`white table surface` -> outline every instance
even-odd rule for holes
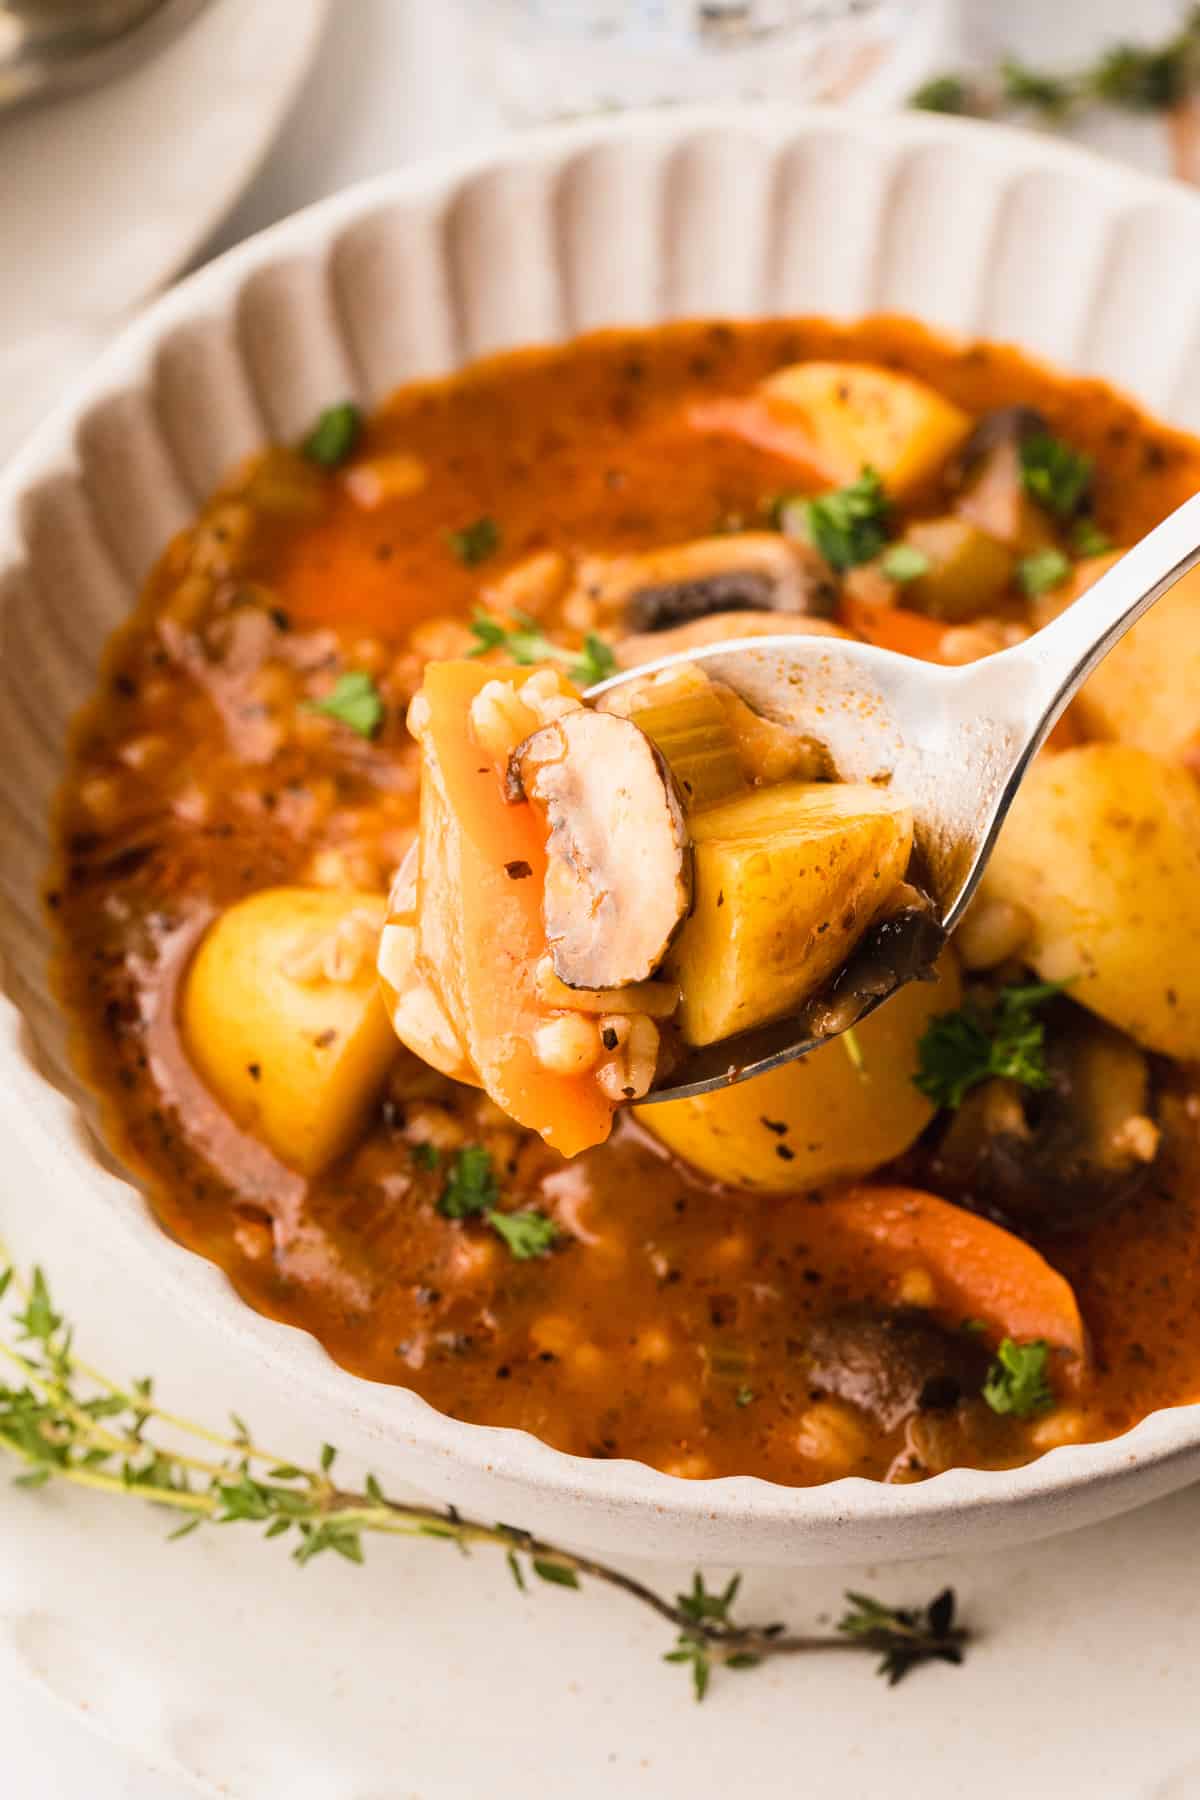
[[[35,1558],[59,1564],[106,1534],[115,1557],[145,1540],[144,1579],[191,1582],[194,1606],[229,1606],[237,1628],[230,1654],[230,1710],[254,1709],[257,1660],[292,1634],[298,1685],[321,1673],[320,1609],[331,1608],[328,1679],[317,1705],[297,1685],[294,1712],[299,1744],[311,1743],[310,1781],[255,1780],[227,1791],[240,1800],[346,1800],[440,1800],[627,1793],[655,1800],[747,1790],[756,1796],[922,1794],[928,1800],[1086,1794],[1093,1800],[1189,1800],[1200,1795],[1200,1721],[1196,1669],[1200,1644],[1200,1493],[1185,1494],[1126,1520],[1012,1555],[964,1559],[926,1571],[884,1570],[872,1582],[884,1595],[922,1594],[943,1578],[954,1579],[988,1636],[963,1671],[932,1671],[891,1696],[858,1664],[809,1664],[726,1677],[700,1714],[689,1708],[678,1672],[656,1662],[662,1631],[605,1595],[542,1595],[523,1613],[498,1563],[441,1563],[436,1545],[376,1549],[367,1597],[349,1569],[315,1569],[300,1579],[279,1558],[279,1589],[261,1609],[236,1614],[240,1572],[269,1551],[229,1538],[204,1542],[193,1564],[163,1563],[158,1523],[89,1496],[24,1496],[0,1495],[0,1580]],[[323,53],[268,161],[216,239],[217,250],[308,201],[415,154],[461,142],[495,123],[459,21],[445,0],[337,0]],[[197,1788],[88,1730],[86,1698],[55,1679],[46,1687],[16,1677],[0,1683],[0,1794],[7,1800],[182,1800]],[[968,0],[976,23],[1001,18],[1004,37],[1034,55],[1060,46],[1073,56],[1127,25],[1127,0]],[[369,1777],[358,1756],[372,1695],[353,1674],[353,1606],[361,1603],[379,1633],[395,1606],[396,1761],[392,1775]],[[750,1583],[761,1608],[803,1619],[834,1603],[843,1577],[824,1573]],[[1175,13],[1168,0],[1146,0],[1137,25],[1152,32]],[[433,1655],[440,1662],[418,1710],[401,1702]],[[288,1714],[263,1688],[263,1732],[286,1730]],[[175,1675],[187,1674],[186,1618],[165,1657]],[[1154,161],[1154,145],[1123,128],[1113,146]],[[3,1202],[16,1204],[24,1178],[6,1154]],[[488,1699],[516,1682],[525,1700],[489,1707]],[[348,1780],[320,1773],[338,1768],[341,1742]]]

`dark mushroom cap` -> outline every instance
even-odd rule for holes
[[[691,894],[691,848],[682,806],[667,764],[633,720],[580,708],[535,732],[512,752],[506,790],[511,801],[528,800],[545,810],[549,830],[543,907],[549,951],[559,980],[574,988],[609,989],[647,980],[658,967],[689,907]]]
[[[970,1330],[949,1328],[919,1308],[885,1309],[863,1304],[844,1307],[814,1322],[806,1346],[808,1386],[814,1395],[837,1398],[867,1412],[884,1432],[891,1432],[917,1411],[947,1411],[980,1392],[991,1360],[986,1346]]]
[[[770,612],[819,617],[830,617],[838,603],[838,581],[831,567],[810,544],[787,540],[779,534],[732,534],[654,553],[644,559],[647,579],[633,582],[625,597],[623,623],[629,633],[650,633],[663,631],[719,613]]]
[[[982,415],[964,442],[947,470],[947,478],[952,486],[969,481],[979,472],[980,465],[995,452],[1009,449],[1016,450],[1028,440],[1048,433],[1049,425],[1044,415],[1035,408],[1017,405],[992,410]]]
[[[1047,1089],[1035,1091],[1001,1079],[985,1083],[968,1096],[933,1152],[932,1179],[942,1188],[1027,1230],[1049,1233],[1085,1228],[1133,1199],[1150,1177],[1157,1149],[1148,1058],[1131,1039],[1064,997],[1045,1010]]]

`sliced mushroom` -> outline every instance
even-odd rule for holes
[[[592,989],[618,988],[648,979],[658,967],[691,902],[691,851],[682,807],[666,764],[644,733],[627,718],[579,709],[534,732],[513,752],[508,769],[508,796],[515,804],[526,799],[544,809],[549,827],[548,862],[543,903],[548,944],[556,975],[570,987]]]
[[[949,485],[958,489],[953,511],[992,537],[1025,554],[1053,544],[1054,534],[1048,517],[1025,493],[1021,469],[1021,447],[1028,440],[1049,431],[1044,415],[1029,407],[1015,406],[992,410],[980,419],[948,472]]]
[[[969,1095],[934,1152],[933,1176],[940,1186],[1029,1230],[1056,1232],[1084,1228],[1133,1199],[1149,1178],[1159,1147],[1147,1058],[1131,1039],[1064,998],[1045,1010],[1047,1089],[1030,1089],[1002,1079],[985,1083]]]
[[[989,1363],[988,1350],[970,1330],[948,1328],[918,1308],[882,1309],[853,1304],[814,1322],[806,1346],[808,1386],[814,1395],[836,1397],[867,1412],[885,1433],[894,1430],[913,1414],[923,1411],[945,1411],[980,1393]]]
[[[579,571],[579,589],[606,613],[619,615],[627,631],[658,632],[719,613],[764,611],[827,617],[836,607],[839,587],[832,569],[809,543],[791,541],[775,532],[725,534],[627,557],[586,559]]]
[[[869,1004],[908,982],[937,980],[936,965],[947,938],[930,895],[906,881],[897,891],[889,911],[868,930],[832,982],[818,995],[805,1012],[805,1028],[819,1038],[851,1027]]]

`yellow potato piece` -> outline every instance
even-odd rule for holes
[[[1107,656],[1073,702],[1073,711],[1088,736],[1125,743],[1174,757],[1195,750],[1200,740],[1200,569],[1184,576]],[[1120,550],[1079,563],[1072,586],[1044,596],[1036,610],[1037,623],[1042,626],[1076,600],[1124,553]]]
[[[184,988],[181,1019],[185,1045],[199,1073],[239,1125],[261,1137],[280,1159],[307,1175],[317,1173],[352,1143],[399,1052],[375,974],[375,941],[383,915],[382,898],[366,893],[285,887],[262,891],[228,908],[209,929],[193,961]]]
[[[921,380],[871,365],[813,361],[788,366],[767,379],[759,390],[781,422],[793,423],[810,441],[815,461],[836,485],[854,481],[867,464],[877,471],[891,494],[900,496],[931,481],[966,436],[972,423],[968,415]]]
[[[912,846],[912,812],[871,785],[790,782],[754,791],[696,814],[691,821],[694,856],[694,906],[663,968],[682,989],[679,1023],[688,1044],[707,1044],[791,1011],[837,969],[904,877]]]
[[[913,523],[900,541],[927,556],[930,565],[924,574],[902,584],[903,604],[931,617],[951,621],[975,618],[991,609],[1003,596],[1011,579],[1014,559],[1006,546],[966,520],[948,516]]]
[[[1071,981],[1070,995],[1153,1051],[1183,1059],[1200,1058],[1200,790],[1187,770],[1148,751],[1118,744],[1093,744],[1039,759],[1025,780],[984,877],[980,896],[1022,905],[1035,924],[1027,955],[1044,980]]]
[[[918,1064],[917,1045],[932,1016],[957,1009],[961,996],[956,961],[949,951],[941,958],[937,983],[910,983],[854,1030],[863,1063],[860,1072],[841,1039],[762,1077],[705,1095],[639,1109],[638,1120],[675,1153],[712,1178],[728,1184],[786,1192],[864,1173],[901,1154],[927,1125],[935,1110],[912,1083]]]

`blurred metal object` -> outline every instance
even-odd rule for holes
[[[101,85],[122,75],[166,45],[208,4],[210,0],[0,0],[0,111]]]

